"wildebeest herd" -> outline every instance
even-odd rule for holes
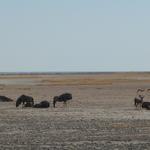
[[[150,91],[150,89],[138,89],[137,91],[137,95],[134,99],[134,104],[136,108],[141,108],[139,109],[144,108],[146,108],[144,109],[150,110],[150,102],[144,101],[145,94]]]
[[[21,95],[16,101],[16,107],[19,107],[21,105],[22,107],[26,107],[41,108],[46,108],[50,107],[50,102],[46,100],[41,101],[40,103],[34,104],[34,98],[30,96],[25,95]],[[53,107],[55,107],[57,102],[64,102],[62,103],[67,104],[67,101],[72,99],[72,94],[70,93],[64,93],[58,96],[55,96],[53,99]],[[0,101],[5,102],[13,101],[13,100],[9,98],[4,96],[0,96]]]
[[[34,98],[30,96],[25,95],[21,95],[16,101],[16,107],[19,107],[21,105],[22,107],[26,107],[41,108],[46,108],[50,107],[50,102],[46,100],[41,101],[40,103],[34,104]],[[134,99],[134,104],[136,108],[144,108],[148,110],[150,110],[150,102],[148,102],[144,101],[144,96],[145,98],[144,93],[145,93],[150,91],[150,89],[137,89],[137,95]],[[56,107],[56,103],[58,102],[62,102],[66,105],[68,100],[71,100],[72,98],[72,94],[70,93],[64,93],[58,96],[54,96],[53,101],[53,105],[54,109]],[[9,102],[13,101],[13,100],[5,96],[0,96],[0,101],[3,102]]]

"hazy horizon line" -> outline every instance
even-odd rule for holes
[[[150,71],[40,71],[42,72],[38,71],[23,71],[19,72],[15,71],[17,72],[0,72],[0,75],[25,75],[23,74],[27,75],[29,74],[30,76],[30,74],[32,75],[36,74],[34,75],[39,74],[39,75],[42,74],[40,75],[45,74],[53,75],[62,74],[96,74],[109,73],[107,74],[111,73],[109,74],[114,73],[150,73]]]

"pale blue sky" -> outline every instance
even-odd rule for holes
[[[0,0],[0,71],[8,72],[11,71],[56,71],[150,71],[150,0],[71,0]]]

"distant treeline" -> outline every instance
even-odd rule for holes
[[[120,73],[118,74],[127,73],[143,73],[150,74],[150,72],[146,71],[148,72],[141,72],[143,71],[139,72],[132,71],[128,72],[124,71],[124,72],[122,71],[118,72],[120,71],[113,72],[109,71],[111,72],[107,71],[109,72],[0,72],[0,75],[89,75],[87,74],[91,75],[106,74],[113,74]]]
[[[115,72],[0,72],[0,75],[80,75],[85,74],[83,75],[90,74],[94,74],[92,75],[97,74],[108,74],[117,73]]]

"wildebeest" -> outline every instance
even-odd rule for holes
[[[63,93],[65,94],[61,94],[60,96],[55,96],[53,99],[53,107],[55,107],[57,101],[58,102],[64,102],[65,105],[67,101],[72,99],[72,94],[68,93]]]
[[[13,101],[13,100],[5,96],[0,96],[0,102],[9,102]]]
[[[142,104],[142,108],[147,108],[145,109],[150,110],[150,102],[143,102]]]
[[[21,104],[23,105],[21,106],[28,107],[33,107],[34,103],[34,99],[30,96],[25,95],[21,95],[17,100],[16,103],[16,107],[17,107]]]
[[[46,101],[42,101],[39,103],[34,105],[33,107],[36,108],[46,108],[50,107],[50,103],[49,102],[45,100]]]
[[[144,96],[140,95],[138,96],[140,97],[135,97],[134,102],[134,104],[137,108],[139,105],[141,109],[142,106],[142,102],[143,103]]]

